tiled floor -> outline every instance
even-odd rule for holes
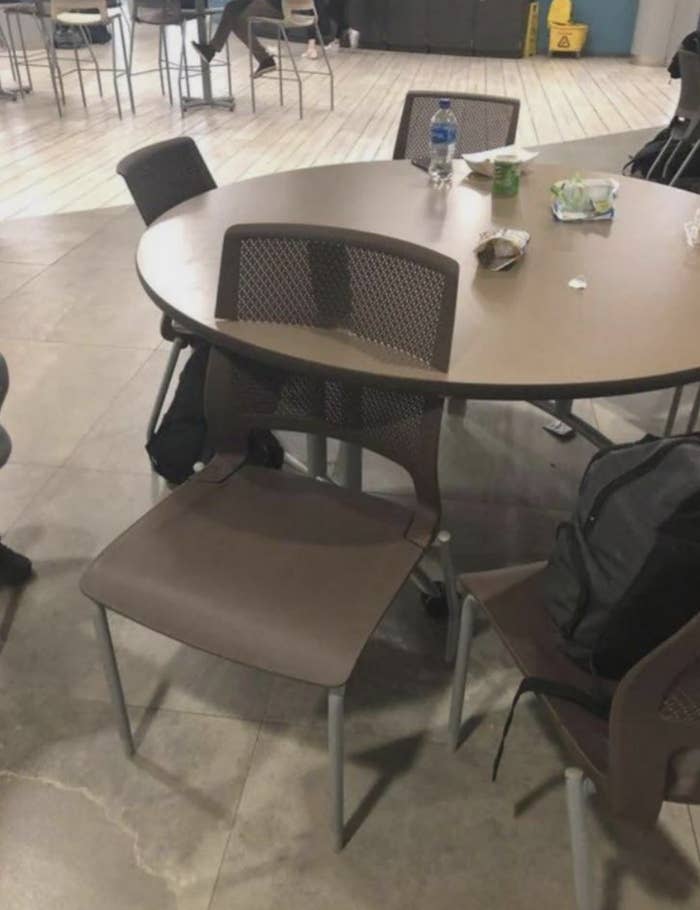
[[[89,558],[165,492],[150,472],[142,447],[146,418],[167,353],[159,338],[157,314],[137,286],[131,262],[141,222],[131,208],[89,210],[0,223],[0,348],[9,361],[12,383],[2,417],[15,441],[12,459],[0,472],[0,523],[5,541],[33,557],[37,576],[20,595],[0,591],[0,909],[9,910],[263,910],[282,905],[291,910],[416,910],[460,907],[470,910],[574,910],[562,780],[565,757],[535,703],[519,711],[498,784],[490,784],[490,766],[517,674],[487,626],[479,625],[468,692],[468,737],[456,757],[446,750],[444,730],[451,677],[440,656],[445,629],[426,615],[413,588],[403,591],[360,661],[348,692],[347,747],[348,846],[334,856],[326,836],[324,703],[318,690],[220,662],[116,618],[113,632],[138,743],[138,757],[128,762],[120,750],[92,632],[92,607],[78,592],[78,579]],[[571,506],[591,447],[579,438],[563,444],[542,431],[543,416],[527,405],[471,402],[464,417],[445,418],[440,462],[446,526],[454,532],[457,567],[466,569],[540,558],[548,553],[555,527]],[[593,846],[605,910],[692,910],[700,905],[700,812],[668,805],[657,832],[642,837],[609,826],[603,815],[593,821]],[[669,397],[667,392],[608,402],[580,402],[581,411],[616,438],[631,438],[661,425]],[[373,458],[364,461],[368,489],[398,495],[407,492],[404,478]],[[205,115],[199,124],[209,150],[226,144]],[[606,150],[618,156],[626,143],[618,138]]]

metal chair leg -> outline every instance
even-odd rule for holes
[[[147,442],[150,442],[155,432],[160,415],[177,363],[180,353],[184,347],[184,343],[181,339],[176,337],[172,343],[171,348],[164,373],[162,377],[147,427]]]
[[[448,610],[448,625],[446,643],[445,659],[449,664],[454,660],[457,649],[460,618],[460,607],[457,592],[457,583],[451,551],[451,534],[447,531],[442,529],[437,536],[436,543],[439,553],[443,575],[443,579]]]
[[[227,40],[225,49],[226,55],[226,64],[227,78],[228,94],[232,104],[231,109],[232,111],[234,108],[233,94],[230,52],[229,42]]]
[[[135,115],[135,107],[131,77],[131,65],[130,56],[128,55],[122,20],[120,16],[117,20],[120,36],[120,40],[124,61],[124,71],[126,79],[131,111]]]
[[[595,910],[594,891],[585,816],[587,798],[595,792],[592,782],[586,778],[579,768],[569,768],[565,771],[567,806],[572,854],[576,900],[578,910]]]
[[[646,175],[646,180],[650,180],[652,175],[663,158],[663,157],[670,146],[675,140],[671,137],[670,137],[662,147],[658,155],[649,168]]]
[[[163,43],[164,37],[163,33],[164,29],[160,25],[159,30],[158,62],[159,80],[160,80],[161,94],[165,96],[165,83],[163,75]],[[132,48],[133,46],[133,30],[132,32]]]
[[[80,27],[81,34],[83,35],[83,39],[93,62],[98,86],[98,90],[100,98],[103,98],[103,90],[100,67],[93,50],[89,35],[85,27]]]
[[[700,149],[700,139],[693,146],[686,157],[683,161],[673,178],[670,182],[669,186],[676,186],[678,182],[697,153]]]
[[[76,66],[83,107],[87,109],[87,105],[85,92],[79,53],[77,43],[74,47],[74,55]],[[80,29],[72,30],[74,34],[80,35]]]
[[[22,51],[25,69],[27,74],[29,89],[33,92],[33,85],[30,66],[24,36],[22,24],[21,14],[19,14],[16,19],[20,40],[20,44]],[[42,32],[46,32],[40,17],[39,22]],[[65,96],[62,101],[65,103]]]
[[[340,484],[345,487],[352,490],[361,491],[362,487],[362,449],[360,446],[346,442],[341,445],[340,452]]]
[[[696,394],[690,414],[686,430],[687,433],[693,433],[700,415],[700,387],[699,385]]]
[[[163,32],[163,48],[165,64],[165,68],[169,101],[169,102],[172,107],[173,101],[170,67],[167,36],[167,31],[164,27]]]
[[[188,61],[187,60],[187,46],[186,23],[184,20],[181,24],[182,61],[184,66],[184,72],[187,98],[191,98],[192,94],[190,85]]]
[[[330,819],[334,848],[336,852],[341,850],[344,844],[344,727],[343,720],[345,687],[340,687],[328,690],[328,739],[330,774]]]
[[[249,19],[248,24],[248,41],[249,73],[251,92],[252,113],[256,113],[255,85],[253,59],[253,55],[250,49],[253,38],[253,23]]]
[[[113,25],[111,29],[112,61],[112,66],[113,82],[116,102],[119,119],[122,120],[122,112],[120,96],[118,84],[117,59],[116,50],[116,34]]]
[[[38,20],[40,29],[45,45],[48,66],[56,105],[59,117],[63,117],[62,103],[61,98],[62,96],[65,105],[65,98],[63,91],[62,80],[60,76],[60,67],[56,59],[55,50],[52,46],[52,39],[47,33],[43,20],[39,16]]]
[[[471,595],[467,595],[462,604],[460,615],[459,630],[448,725],[448,745],[453,752],[458,748],[462,722],[463,707],[470,652],[473,635],[474,607],[476,602]]]
[[[281,34],[278,28],[277,33],[277,57],[278,79],[279,90],[280,106],[284,106],[283,72],[281,48]]]
[[[664,436],[668,436],[672,435],[682,397],[684,386],[677,386],[674,391],[666,422],[664,429]]]
[[[335,94],[334,92],[334,75],[327,54],[324,41],[319,28],[318,22],[316,22],[315,29],[317,40],[322,52],[326,68],[327,68],[330,82],[330,108],[332,112],[334,109]]]
[[[314,477],[325,477],[327,473],[327,446],[325,437],[313,435],[307,435],[306,439],[307,445],[307,468],[309,476]]]
[[[299,99],[299,105],[300,119],[303,119],[303,86],[300,74],[295,60],[286,29],[282,26],[280,26],[280,30],[284,39],[291,64],[293,68],[298,85]]]
[[[102,605],[96,605],[95,626],[96,636],[101,648],[104,670],[115,710],[117,715],[118,729],[127,757],[131,757],[135,752],[135,748],[125,700],[112,640],[106,610]]]

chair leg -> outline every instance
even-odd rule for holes
[[[344,844],[344,723],[343,719],[345,687],[340,687],[328,690],[328,739],[330,774],[330,819],[334,848],[336,852],[340,851]]]
[[[250,49],[253,38],[253,24],[251,20],[248,21],[248,46],[249,68],[249,73],[251,92],[252,113],[256,113],[255,84],[254,74],[253,55]]]
[[[80,31],[83,37],[84,44],[87,48],[92,60],[94,66],[100,99],[103,98],[103,91],[100,68],[92,47],[90,36],[85,27],[80,27]]]
[[[684,388],[683,386],[677,386],[674,391],[666,422],[664,430],[664,436],[668,436],[672,435],[678,412]]]
[[[306,438],[307,446],[307,467],[309,476],[314,477],[325,477],[327,473],[327,446],[325,437],[308,434]]]
[[[228,94],[231,99],[231,111],[234,107],[231,68],[230,49],[229,42],[227,41],[225,50],[226,54],[226,66],[227,76]]]
[[[112,26],[111,30],[112,60],[112,66],[113,82],[116,102],[119,119],[122,120],[122,110],[118,82],[116,46],[116,29]]]
[[[31,73],[31,68],[29,62],[23,30],[21,14],[18,14],[16,19],[20,41],[20,45],[22,50],[24,64],[27,75],[28,83],[30,91],[33,91],[33,83]],[[39,23],[43,38],[45,39],[45,29],[42,20],[39,18]],[[63,100],[65,104],[65,98]]]
[[[135,115],[135,107],[131,77],[131,66],[130,55],[127,50],[127,46],[124,33],[122,20],[120,16],[117,20],[120,37],[120,41],[124,60],[124,70],[126,78],[128,92],[131,112]]]
[[[315,25],[315,30],[318,43],[320,46],[329,77],[330,83],[330,108],[333,112],[335,99],[334,92],[334,75],[327,54],[325,47],[325,43],[322,36],[317,22]]]
[[[165,84],[163,74],[163,49],[164,31],[163,26],[159,26],[158,64],[158,67],[161,93],[164,97],[165,94]],[[131,55],[133,58],[133,30],[132,33],[132,48]]]
[[[163,28],[163,51],[165,66],[166,77],[168,92],[169,102],[172,107],[173,99],[170,66],[168,48],[167,28]]]
[[[95,619],[95,626],[96,636],[101,647],[103,664],[105,674],[116,713],[119,732],[127,757],[131,757],[135,752],[135,748],[125,700],[112,640],[106,611],[103,606],[97,605]]]
[[[298,84],[299,100],[299,109],[300,119],[303,119],[303,83],[295,60],[286,29],[282,26],[280,26],[280,30],[284,39],[291,64]]]
[[[567,806],[573,865],[576,902],[578,910],[595,910],[594,891],[585,816],[587,799],[595,790],[591,781],[586,778],[579,768],[568,768],[565,773]]]
[[[82,70],[80,62],[80,58],[77,44],[74,45],[74,56],[76,64],[76,67],[83,106],[85,108],[87,108],[86,98],[83,79]],[[82,36],[79,29],[73,29],[73,33],[76,39],[79,35],[83,41]]]
[[[192,97],[189,74],[189,69],[187,57],[187,44],[186,23],[185,19],[181,24],[181,32],[182,54],[184,66],[184,73],[187,97],[188,99]]]
[[[362,487],[362,450],[361,446],[350,443],[343,443],[340,450],[341,462],[341,471],[340,482],[342,486],[352,490],[361,491]]]
[[[683,175],[693,159],[700,149],[700,139],[693,146],[675,174],[669,185],[672,186],[676,186],[682,175]]]
[[[277,60],[278,78],[279,90],[280,106],[284,106],[283,72],[281,48],[281,34],[278,29],[277,36]]]
[[[457,585],[451,551],[451,534],[447,531],[442,529],[437,536],[436,543],[439,552],[448,609],[448,626],[446,640],[445,658],[448,663],[452,662],[456,656],[460,618],[460,609],[457,591]]]
[[[687,433],[694,433],[700,411],[700,387],[699,385],[696,394],[689,418],[686,430]]]
[[[475,600],[471,595],[466,595],[461,608],[459,630],[448,726],[448,744],[451,751],[457,751],[461,730],[463,707],[470,652],[473,635],[474,608]]]
[[[646,175],[646,180],[650,180],[652,175],[663,158],[663,157],[674,140],[671,136],[662,147],[658,155],[649,168]]]
[[[150,442],[155,432],[160,415],[177,363],[180,353],[184,346],[184,342],[179,338],[175,338],[172,344],[165,370],[156,396],[147,427],[147,442]]]

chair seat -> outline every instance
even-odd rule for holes
[[[102,15],[96,12],[74,12],[68,11],[57,14],[54,20],[61,24],[75,26],[91,26],[105,24],[109,21],[119,17],[122,13],[117,9],[109,9],[107,18],[103,18]]]
[[[587,691],[591,690],[592,677],[567,658],[561,650],[556,629],[545,608],[544,563],[535,563],[489,572],[461,575],[460,584],[477,598],[484,607],[501,639],[524,676],[541,677]],[[569,745],[583,763],[588,774],[600,785],[608,765],[608,723],[575,704],[561,699],[542,697],[544,702],[562,728]],[[612,696],[617,684],[599,681]]]
[[[169,637],[232,661],[328,687],[345,684],[365,643],[424,551],[404,537],[412,513],[397,504],[296,475],[246,465],[221,482],[209,482],[214,463],[174,492],[117,539],[88,567],[80,587],[89,598]]]

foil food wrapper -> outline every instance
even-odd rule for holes
[[[511,267],[524,256],[530,239],[529,233],[523,230],[504,228],[483,233],[475,250],[479,261],[482,266],[492,271],[500,271]]]

